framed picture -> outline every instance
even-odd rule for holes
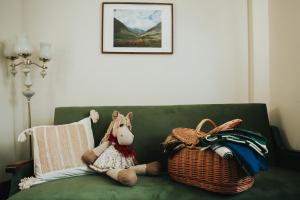
[[[107,2],[102,2],[102,53],[123,53],[146,54],[173,54],[173,4],[165,3],[129,3]]]

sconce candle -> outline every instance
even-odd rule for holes
[[[51,59],[51,44],[45,43],[40,43],[40,52],[39,56],[40,60],[45,60],[47,61]]]
[[[23,57],[27,57],[31,55],[32,53],[32,48],[29,42],[28,36],[24,34],[20,35],[17,39],[17,43],[15,48],[15,52],[19,55]]]

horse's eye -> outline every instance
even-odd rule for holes
[[[120,127],[123,127],[124,125],[125,124],[120,124]]]

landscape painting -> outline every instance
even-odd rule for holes
[[[128,2],[124,3],[116,2],[102,2],[102,53],[127,54],[173,54],[173,4],[169,3],[146,3]]]
[[[144,47],[161,48],[161,10],[147,10],[137,9],[133,10],[125,9],[114,9],[114,47]]]

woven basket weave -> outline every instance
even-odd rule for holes
[[[224,159],[212,151],[208,150],[201,151],[197,148],[194,147],[196,141],[195,136],[200,137],[204,137],[208,134],[200,131],[204,123],[208,122],[215,127],[217,126],[209,119],[205,119],[197,126],[196,130],[183,128],[177,128],[172,131],[173,136],[181,140],[185,140],[190,146],[183,149],[173,156],[168,159],[168,171],[171,178],[178,182],[198,187],[209,191],[227,194],[239,193],[248,189],[251,188],[254,183],[254,177],[247,175],[234,159]]]

